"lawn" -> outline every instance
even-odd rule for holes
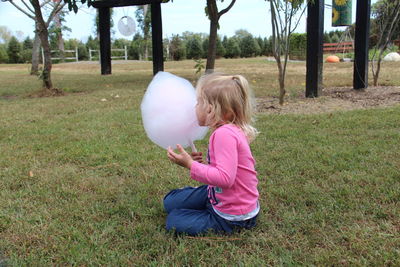
[[[68,92],[65,96],[49,98],[26,97],[40,86],[40,81],[28,75],[29,65],[0,65],[0,265],[21,266],[73,265],[188,266],[258,266],[273,265],[296,266],[301,265],[400,266],[400,106],[311,115],[289,114],[257,114],[256,127],[262,132],[251,145],[257,164],[262,209],[256,229],[228,236],[208,235],[195,238],[183,236],[177,237],[164,230],[165,214],[162,207],[162,198],[171,189],[197,183],[189,179],[188,172],[169,162],[164,151],[147,139],[142,126],[139,108],[142,96],[152,76],[150,62],[131,62],[127,64],[114,64],[112,76],[99,76],[99,66],[95,64],[61,64],[53,66],[54,85]],[[277,96],[276,65],[260,58],[216,61],[218,71],[244,74],[250,81],[257,97]],[[324,81],[325,86],[350,86],[352,82],[352,63],[325,66]],[[305,69],[304,63],[290,63],[288,75],[289,98],[303,94]],[[166,62],[166,70],[195,81],[194,61]],[[384,64],[381,81],[388,85],[399,85],[398,65]],[[208,143],[206,139],[196,143],[199,150],[205,151]]]

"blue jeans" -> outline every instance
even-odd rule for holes
[[[202,233],[206,233],[211,230],[217,233],[231,233],[242,228],[250,229],[256,225],[256,217],[243,221],[232,221],[226,220],[215,213],[208,198],[207,185],[194,188],[192,187],[188,187],[173,190],[164,197],[164,207],[168,215],[166,221],[166,230],[174,230],[178,233],[185,233],[194,236]]]

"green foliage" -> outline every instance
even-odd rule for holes
[[[203,40],[202,44],[203,52],[203,58],[207,58],[208,52],[209,42],[209,38],[207,37]]]
[[[80,42],[81,44],[81,41],[77,39],[70,39],[64,42],[65,50],[75,50],[76,46],[77,48]]]
[[[186,43],[186,49],[187,59],[198,59],[202,57],[203,53],[202,45],[201,43],[201,39],[197,37],[192,37],[188,39]]]
[[[268,56],[272,55],[272,37],[268,37],[270,38],[264,38],[264,46],[263,55]]]
[[[5,45],[4,44],[0,44],[0,63],[7,63],[9,59],[8,58],[7,50]]]
[[[306,59],[307,43],[307,34],[305,33],[292,33],[290,37],[290,43],[289,54],[291,58],[296,59],[302,59],[302,60]]]
[[[12,33],[7,26],[4,26],[0,25],[0,43],[8,43],[8,42],[11,38],[12,37]]]
[[[89,53],[87,48],[85,44],[81,42],[79,42],[77,49],[78,47],[78,60],[82,61],[84,60],[88,60],[89,58]]]
[[[196,59],[195,62],[196,63],[194,67],[196,71],[195,73],[197,74],[201,73],[204,68],[205,70],[205,66],[204,64],[205,62],[200,58],[198,59]]]
[[[151,9],[149,5],[146,13],[145,15],[145,11],[144,6],[139,6],[135,12],[135,16],[138,23],[138,27],[141,31],[141,32],[144,37],[144,39],[148,39],[150,37],[151,29]]]
[[[216,58],[220,58],[225,56],[226,50],[223,45],[220,38],[218,37],[220,36],[217,36],[216,43]]]
[[[229,38],[227,41],[225,57],[228,58],[236,58],[240,57],[241,53],[240,46],[239,48],[239,43],[236,38]]]
[[[17,37],[12,36],[8,44],[7,52],[9,60],[9,63],[21,63],[21,53],[22,49],[21,45],[16,38]]]
[[[251,35],[250,35],[243,37],[240,41],[241,58],[242,57],[253,57],[259,54],[259,51],[260,49],[257,42],[256,41]]]
[[[99,44],[99,40],[96,38],[91,37],[93,36],[89,36],[88,41],[87,39],[86,45],[88,49],[97,50],[99,50],[100,46]]]
[[[32,61],[32,49],[25,49],[21,51],[21,61],[24,63],[31,63]]]
[[[186,58],[186,49],[183,41],[179,35],[173,35],[169,45],[169,49],[170,57],[174,60],[182,60]]]
[[[32,49],[33,47],[33,43],[32,39],[28,36],[23,42],[22,49],[24,50],[28,49]]]
[[[259,38],[256,38],[257,43],[259,47],[259,51],[258,55],[260,56],[264,55],[265,48],[265,44],[263,39],[261,37],[257,37]]]
[[[143,43],[144,41],[142,37],[139,33],[136,33],[134,36],[132,41],[128,49],[128,56],[130,59],[137,60],[141,59],[144,52],[144,45]]]

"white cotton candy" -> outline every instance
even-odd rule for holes
[[[202,139],[206,135],[208,128],[199,126],[195,111],[195,107],[197,102],[194,88],[190,82],[184,79],[166,72],[158,72],[153,79],[148,87],[141,104],[142,119],[145,130],[150,140],[164,148],[170,147],[175,148],[177,144],[181,144],[184,148],[190,146],[193,141]]]

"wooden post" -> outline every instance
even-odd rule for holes
[[[101,68],[101,73],[102,75],[106,75],[111,74],[111,49],[110,26],[110,8],[98,8],[99,14],[99,22],[100,42],[100,46]]]
[[[353,88],[357,90],[364,89],[368,87],[368,74],[369,52],[369,40],[370,22],[371,0],[357,0],[356,18],[355,43],[355,55],[353,77]]]
[[[152,29],[153,63],[153,73],[154,75],[159,71],[163,71],[164,69],[163,58],[163,51],[162,28],[161,7],[161,3],[152,3],[151,6],[151,13]]]
[[[306,64],[307,68],[306,75],[306,97],[317,97],[321,94],[322,88],[322,82],[323,74],[322,76],[323,64],[323,42],[324,20],[324,0],[316,0],[308,3],[307,18],[307,59]]]

